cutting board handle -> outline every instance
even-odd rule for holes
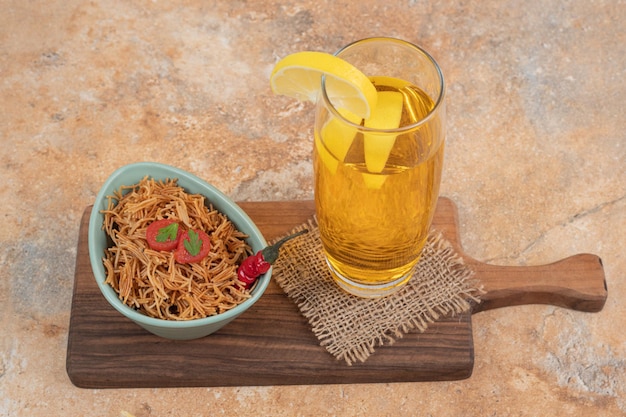
[[[590,254],[578,254],[550,264],[535,266],[496,266],[478,262],[474,260],[465,259],[472,267],[486,292],[481,298],[481,303],[473,307],[473,313],[502,307],[529,304],[547,304],[587,312],[599,312],[603,307],[607,297],[607,287],[602,262],[598,256]]]

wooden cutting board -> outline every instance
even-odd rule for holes
[[[430,325],[426,332],[408,334],[391,346],[379,347],[367,361],[349,366],[333,357],[320,346],[310,327],[295,305],[273,281],[264,295],[251,309],[213,335],[200,339],[188,341],[175,341],[157,337],[137,326],[110,307],[99,291],[91,270],[87,244],[88,206],[81,219],[69,329],[66,365],[68,376],[74,385],[85,388],[136,388],[289,385],[345,383],[374,383],[453,380],[468,378],[472,374],[474,359],[471,318],[470,314],[444,319]],[[451,200],[440,197],[432,227],[440,230],[474,271],[486,290],[482,303],[473,307],[473,313],[495,308],[525,304],[549,304],[583,311],[596,312],[602,309],[608,294],[601,260],[596,255],[580,254],[549,265],[525,267],[509,267],[488,265],[470,258],[461,248],[457,225],[457,209]],[[268,241],[282,235],[314,216],[313,201],[289,201],[285,202],[250,202],[239,204],[256,223]]]

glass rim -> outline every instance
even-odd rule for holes
[[[321,95],[327,107],[335,117],[339,119],[344,123],[365,132],[390,133],[398,133],[410,131],[420,127],[429,122],[444,104],[445,92],[445,83],[443,73],[439,65],[432,55],[422,48],[408,41],[391,37],[368,37],[352,42],[341,48],[334,53],[335,56],[357,44],[380,41],[392,42],[406,46],[425,56],[433,66],[439,78],[439,93],[434,105],[427,115],[415,123],[391,129],[381,129],[368,127],[354,123],[342,116],[329,99],[325,84],[326,78],[323,74],[321,78]]]

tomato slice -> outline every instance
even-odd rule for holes
[[[176,261],[183,264],[188,263],[194,263],[199,261],[208,255],[210,248],[210,238],[204,231],[197,229],[183,232],[179,240],[177,248],[174,255]]]
[[[171,251],[177,248],[182,233],[181,229],[176,221],[169,219],[161,219],[153,222],[147,227],[146,234],[147,243],[151,249],[161,251]]]

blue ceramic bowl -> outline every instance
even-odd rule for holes
[[[184,340],[200,338],[215,332],[244,312],[259,300],[270,282],[272,270],[261,276],[253,291],[252,296],[241,304],[223,313],[206,318],[183,321],[163,320],[147,316],[125,305],[111,286],[105,283],[106,275],[105,268],[102,260],[109,241],[102,227],[104,218],[100,211],[107,208],[107,196],[111,195],[123,185],[130,185],[138,183],[146,176],[154,178],[155,180],[178,179],[178,185],[182,187],[189,193],[204,195],[214,208],[227,216],[237,229],[249,236],[247,242],[255,253],[268,245],[266,241],[254,223],[240,207],[219,190],[194,175],[173,167],[157,163],[144,162],[127,165],[117,170],[107,179],[97,196],[90,217],[88,232],[88,243],[91,266],[98,286],[105,298],[113,308],[126,317],[153,334],[169,339]]]

